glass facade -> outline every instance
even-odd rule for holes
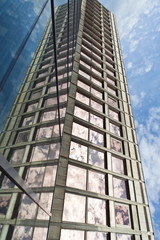
[[[0,195],[0,211],[1,239],[8,240],[18,239],[83,240],[154,240],[154,236],[139,153],[128,89],[115,19],[114,15],[106,9],[96,0],[69,0],[58,6],[56,4],[38,47],[1,134],[1,146],[0,150],[11,165],[34,192],[47,212],[51,213],[50,217],[35,202],[20,189],[2,171],[0,177],[1,190]]]

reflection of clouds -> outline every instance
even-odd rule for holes
[[[124,165],[123,160],[116,157],[112,156],[112,167],[113,171],[121,174],[124,174]]]
[[[102,99],[102,93],[93,88],[91,88],[91,93]]]
[[[118,121],[119,119],[118,113],[113,111],[110,109],[109,110],[109,117],[111,117],[116,120]]]
[[[115,134],[119,136],[120,136],[120,127],[111,123],[110,124],[110,131]]]
[[[57,144],[52,144],[50,145],[50,149],[48,157],[48,159],[52,159],[57,158],[59,157],[60,143],[55,143]]]
[[[69,157],[83,162],[87,162],[87,147],[74,142],[71,142],[70,149],[70,155]]]
[[[85,190],[86,188],[86,170],[82,168],[77,167],[70,165],[68,165],[67,181],[67,184],[65,185],[72,187],[83,189]]]
[[[3,214],[1,215],[5,215],[7,211],[9,203],[10,197],[11,196],[0,196],[0,215]]]
[[[98,172],[88,171],[88,190],[91,191],[98,193],[105,194],[105,176],[104,174],[96,173]]]
[[[49,186],[54,186],[55,182],[55,180],[57,168],[56,164],[55,166],[47,166],[45,172],[43,183],[43,185],[44,187]]]
[[[90,114],[90,121],[91,123],[100,127],[103,128],[103,119],[91,113]]]
[[[45,228],[36,228],[35,227],[33,236],[32,240],[46,240],[47,234],[47,230],[49,229]]]
[[[118,105],[117,100],[113,99],[108,97],[108,102],[111,106],[118,107]],[[110,113],[111,110],[109,110],[109,116],[111,116]]]
[[[77,92],[76,95],[76,99],[88,105],[89,105],[89,98]]]
[[[50,112],[45,112],[43,113],[41,121],[55,120],[53,119],[55,119],[56,111],[48,111]]]
[[[27,240],[31,239],[32,229],[31,227],[15,226],[14,231],[12,236],[12,240]]]
[[[14,186],[14,184],[8,177],[4,176],[4,178],[2,182],[1,188],[13,188]]]
[[[84,240],[84,231],[71,230],[63,229],[61,231],[61,235],[60,240]]]
[[[45,106],[53,105],[57,104],[57,98],[55,97],[51,98],[47,98],[49,99],[45,100]]]
[[[60,118],[65,117],[66,109],[67,108],[64,108],[60,109]]]
[[[72,134],[77,136],[86,140],[88,140],[88,128],[85,127],[81,125],[74,122],[73,125],[72,130]]]
[[[66,193],[65,196],[64,206],[63,215],[63,221],[81,222],[85,223],[85,204],[86,198],[82,196],[75,195]]]
[[[117,240],[131,240],[131,235],[117,234]]]
[[[53,127],[51,126],[49,127],[44,127],[39,129],[36,137],[37,140],[51,138]]]
[[[23,158],[24,152],[25,149],[16,149],[18,150],[14,150],[10,158],[10,161],[14,163],[21,163]]]
[[[32,156],[31,161],[40,161],[50,159],[58,158],[59,156],[59,151],[60,145],[59,143],[55,143],[57,144],[43,145],[37,146],[33,148],[32,152]]]
[[[90,130],[90,141],[93,143],[97,144],[101,146],[105,145],[104,144],[103,134],[101,134],[92,130]]]
[[[111,138],[111,149],[121,153],[122,151],[122,143],[119,141]]]
[[[89,232],[88,230],[87,235],[87,240],[107,240],[107,234],[102,232]]]
[[[113,177],[113,181],[114,195],[116,197],[123,198],[127,198],[126,193],[126,184],[124,180],[116,178]]]
[[[88,223],[94,224],[105,225],[106,223],[106,202],[107,201],[98,199],[92,198],[88,198]]]
[[[84,120],[88,121],[89,119],[89,112],[86,111],[76,106],[75,105],[74,115],[78,117],[83,119]]]
[[[53,194],[53,193],[41,193],[41,196],[40,201],[42,205],[48,213],[49,211],[50,213],[52,200]],[[38,208],[38,212],[37,219],[49,220],[47,219],[49,219],[49,216],[40,208]]]
[[[36,103],[28,105],[27,112],[33,111],[37,109],[38,105],[38,103]]]
[[[115,212],[116,224],[127,225],[129,225],[130,224],[129,219],[129,208],[126,204],[126,206],[124,205],[119,205],[115,204]]]
[[[93,100],[91,100],[91,107],[101,112],[103,112],[103,108],[102,104],[100,104],[96,102]]]
[[[104,153],[98,151],[93,149],[89,149],[89,163],[91,164],[99,167],[104,168]]]
[[[27,219],[31,219],[35,218],[37,207],[37,206],[25,193],[24,195],[23,193],[21,202],[19,206],[18,218]]]

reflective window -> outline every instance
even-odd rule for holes
[[[6,215],[8,208],[9,203],[11,196],[4,195],[0,195],[0,217],[2,215]]]
[[[132,238],[132,236],[130,235],[121,234],[117,234],[117,240],[131,240]]]
[[[84,231],[72,230],[62,229],[61,232],[60,240],[84,240]]]
[[[56,91],[56,86],[51,86],[50,88],[49,86],[47,93],[57,92]]]
[[[46,210],[46,211],[50,212],[51,211],[51,207],[52,201],[53,193],[41,193],[40,201],[43,205],[43,206]],[[37,220],[38,219],[49,220],[49,216],[40,208],[38,208]]]
[[[42,240],[46,240],[47,236],[47,233],[48,229],[46,228],[41,228],[39,227],[38,229],[38,227],[34,229],[34,233],[32,239],[33,240],[37,240],[38,239]]]
[[[119,121],[119,114],[116,112],[110,109],[109,110],[109,117],[110,117],[118,121]]]
[[[103,134],[101,134],[95,131],[91,130],[90,131],[90,140],[91,142],[99,145],[104,146],[104,138]]]
[[[91,78],[92,82],[93,82],[99,86],[102,87],[102,82],[99,81],[93,77],[92,76],[92,80]]]
[[[36,215],[37,205],[25,194],[23,194],[21,200],[21,202],[19,206],[18,214],[18,218],[25,219],[34,219]]]
[[[34,117],[35,116],[29,116],[31,117],[27,117],[23,119],[22,127],[23,126],[27,126],[32,125]]]
[[[106,225],[106,202],[107,201],[98,199],[92,198],[88,198],[88,223],[92,224],[101,225]]]
[[[42,113],[41,118],[42,123],[43,121],[54,120],[56,115],[56,111],[50,111]]]
[[[101,152],[94,149],[91,149],[90,147],[89,152],[89,164],[91,164],[99,167],[104,168],[104,153]]]
[[[33,111],[37,109],[38,105],[38,103],[32,103],[34,104],[29,104],[26,111],[27,112]]]
[[[108,97],[108,102],[111,106],[116,107],[118,107],[118,103],[116,99],[113,99]]]
[[[35,88],[39,87],[44,85],[46,83],[43,81],[39,82],[38,81],[35,85]]]
[[[122,205],[118,204],[115,204],[115,214],[116,224],[125,225],[130,225],[129,214],[129,207],[128,205],[120,204]]]
[[[111,79],[107,77],[107,81],[112,84],[115,85],[116,85],[114,80]]]
[[[101,112],[103,112],[103,105],[93,100],[91,100],[91,104],[90,102],[91,107]]]
[[[116,96],[116,90],[111,89],[113,88],[107,87],[108,92]]]
[[[39,128],[37,131],[36,139],[38,140],[43,139],[51,138],[52,134],[53,128],[52,126],[48,127]]]
[[[122,179],[113,177],[113,184],[114,196],[120,198],[125,198],[125,199],[127,198],[126,187],[126,181]]]
[[[47,98],[49,99],[45,100],[45,104],[44,102],[45,106],[48,106],[57,104],[57,97],[52,97],[54,98]]]
[[[110,131],[115,134],[119,136],[121,136],[121,131],[120,126],[118,126],[112,123],[110,123]]]
[[[18,133],[17,140],[16,138],[16,143],[27,142],[29,138],[30,131],[24,131],[26,132],[22,132]]]
[[[94,171],[88,171],[88,190],[91,191],[102,194],[105,194],[105,175],[103,174],[98,173]]]
[[[42,92],[42,89],[41,91],[33,92],[32,91],[30,99],[33,99],[41,96]]]
[[[63,221],[81,222],[84,223],[85,221],[85,212],[86,198],[82,196],[71,194],[66,193],[65,196],[64,206],[63,215]]]
[[[86,140],[88,140],[88,128],[85,127],[81,125],[74,122],[73,125],[72,130],[72,134],[77,136]]]
[[[77,92],[76,95],[76,99],[84,103],[85,104],[89,105],[89,98]]]
[[[25,149],[15,149],[17,150],[13,150],[11,155],[10,160],[12,163],[21,163],[22,161]]]
[[[102,99],[103,99],[103,97],[102,93],[97,90],[93,88],[91,88],[91,93],[96,96]]]
[[[121,174],[124,174],[124,160],[118,158],[114,156],[112,156],[112,167],[113,171]]]
[[[79,161],[86,162],[87,162],[87,147],[83,145],[73,142],[71,142],[70,149],[70,153],[69,157],[75,159]]]
[[[86,73],[81,70],[79,70],[79,74],[86,78],[86,79],[90,80],[90,75]]]
[[[122,153],[122,142],[119,141],[115,139],[111,138],[111,149],[118,152]]]
[[[88,231],[87,234],[87,240],[107,240],[107,234],[103,232],[94,232]]]
[[[65,185],[72,187],[81,189],[85,190],[86,188],[86,170],[82,168],[77,167],[72,165],[68,165],[67,180],[67,184]]]
[[[20,226],[16,226],[15,225],[14,230],[12,237],[12,240],[18,240],[16,239],[27,240],[25,239],[30,240],[31,238],[32,232],[32,228],[27,226],[28,227]]]
[[[81,108],[77,107],[78,106],[75,106],[74,115],[78,117],[83,119],[84,120],[89,121],[89,112],[86,111]]]
[[[95,125],[99,127],[103,128],[103,119],[99,117],[94,114],[90,113],[90,122]]]
[[[89,86],[81,81],[79,80],[78,79],[78,84],[76,84],[87,91],[90,91],[90,86]]]

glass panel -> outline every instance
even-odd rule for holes
[[[131,240],[131,238],[132,240],[131,235],[117,234],[117,240]]]
[[[103,146],[104,144],[104,139],[103,134],[101,134],[95,131],[91,130],[90,131],[90,141],[93,143]]]
[[[28,105],[26,112],[28,112],[36,110],[38,106],[38,103],[36,103]]]
[[[84,240],[84,231],[71,230],[63,229],[61,231],[61,235],[60,240]]]
[[[52,144],[50,145],[50,149],[48,157],[48,159],[55,159],[59,157],[60,143],[55,143],[57,144]]]
[[[110,123],[110,131],[115,134],[119,136],[121,136],[121,132],[120,127],[112,123]]]
[[[102,93],[93,88],[91,88],[91,93],[96,96],[102,99],[103,99],[103,97]]]
[[[35,116],[29,116],[31,117],[27,117],[23,119],[22,127],[23,126],[27,126],[32,125],[34,117]]]
[[[43,91],[40,91],[36,92],[32,92],[31,95],[30,99],[33,99],[41,96],[42,92]]]
[[[42,204],[48,213],[49,211],[50,213],[52,200],[53,194],[53,193],[41,193],[41,197],[40,200]],[[38,219],[48,220],[49,218],[49,217],[42,209],[38,208],[37,220]]]
[[[107,234],[102,232],[87,232],[87,240],[107,240]]]
[[[21,199],[21,203],[19,204],[18,217],[18,218],[25,219],[34,219],[36,215],[37,205],[25,194],[23,194]]]
[[[16,143],[27,142],[28,142],[30,131],[26,131],[24,132],[20,132],[17,137]]]
[[[102,82],[101,82],[96,79],[92,77],[91,81],[92,79],[92,83],[93,82],[99,86],[102,87]]]
[[[86,73],[81,70],[79,70],[79,74],[86,78],[86,79],[90,80],[90,75]]]
[[[51,127],[45,127],[38,129],[36,137],[37,141],[38,140],[44,139],[51,138],[53,129],[53,127],[49,126]]]
[[[107,201],[98,199],[92,198],[88,198],[88,223],[93,224],[102,225],[106,225],[106,202]]]
[[[98,126],[99,127],[103,128],[103,119],[91,113],[90,114],[90,122],[93,124]]]
[[[72,134],[77,136],[86,140],[88,140],[88,128],[85,127],[81,125],[74,122],[73,121]]]
[[[18,150],[14,150],[13,149],[12,154],[10,158],[10,161],[13,163],[21,163],[22,161],[25,149],[16,149]]]
[[[47,233],[48,229],[46,228],[36,228],[35,227],[33,236],[32,240],[39,240],[37,239],[42,240],[46,240],[47,236]]]
[[[77,167],[70,165],[68,165],[67,180],[67,181],[66,185],[72,187],[82,189],[84,189],[85,191],[86,187],[86,170],[82,168]]]
[[[44,187],[49,186],[53,186],[55,185],[55,181],[56,175],[57,166],[56,165],[54,166],[47,166],[45,170],[44,180],[43,181],[43,185]]]
[[[118,103],[117,100],[110,98],[108,98],[108,102],[111,106],[118,107]]]
[[[125,199],[127,198],[126,187],[126,181],[118,178],[113,177],[113,184],[114,196],[120,198],[125,198]]]
[[[118,121],[119,121],[119,114],[118,113],[113,111],[114,110],[109,109],[109,117],[110,117]]]
[[[125,225],[130,225],[129,214],[129,206],[125,205],[123,205],[115,204],[115,212],[116,224]]]
[[[124,160],[120,159],[116,157],[112,156],[112,167],[113,171],[121,174],[124,174]]]
[[[42,123],[43,121],[54,120],[56,115],[56,111],[50,111],[42,113],[41,119]]]
[[[8,208],[9,203],[11,196],[0,195],[0,216],[5,215],[6,215]]]
[[[102,174],[92,171],[88,171],[88,190],[91,191],[98,193],[105,194],[105,176],[106,175]]]
[[[108,92],[116,96],[116,90],[111,89],[113,88],[107,87]]]
[[[31,161],[39,161],[46,160],[48,155],[49,147],[49,145],[41,145],[39,146],[33,147],[31,159]]]
[[[32,230],[32,228],[30,227],[16,226],[15,225],[14,230],[12,237],[12,240],[18,240],[16,239],[27,240],[31,240]]]
[[[90,104],[92,108],[93,108],[101,112],[103,112],[103,105],[99,103],[94,101],[95,100],[91,100],[91,104]]]
[[[28,169],[26,179],[25,179],[31,188],[32,187],[40,187],[42,186],[43,176],[44,175],[45,167],[37,167],[35,168],[36,167]]]
[[[104,168],[104,153],[98,151],[93,149],[89,149],[89,164],[91,164],[99,167]]]
[[[86,201],[85,197],[77,195],[70,194],[66,193],[65,196],[64,206],[63,215],[63,221],[81,222],[84,223],[85,221],[85,207]]]
[[[84,120],[89,121],[89,112],[86,111],[81,108],[77,107],[78,106],[75,106],[74,115],[78,117],[83,119]]]
[[[77,92],[76,95],[76,99],[84,103],[85,104],[89,105],[89,98]]]
[[[79,161],[86,162],[87,162],[87,147],[83,145],[73,142],[71,142],[70,149],[70,156],[68,157],[75,159]]]
[[[111,149],[118,152],[122,153],[122,142],[119,141],[112,138],[111,139]]]

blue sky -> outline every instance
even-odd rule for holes
[[[129,88],[136,127],[138,137],[141,156],[150,204],[156,238],[156,240],[160,240],[160,210],[159,206],[160,202],[160,125],[160,99],[159,95],[160,91],[160,73],[159,69],[160,65],[160,4],[159,0],[142,0],[138,1],[130,0],[125,0],[121,1],[117,0],[100,0],[101,3],[109,10],[113,12],[116,16],[119,32],[123,55],[125,67]]]

